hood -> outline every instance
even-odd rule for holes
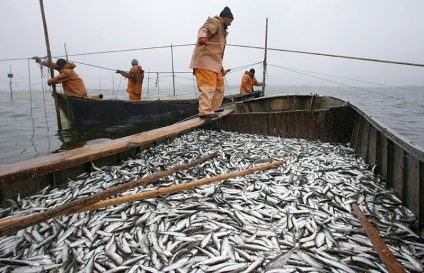
[[[76,64],[72,62],[67,62],[63,68],[62,69],[64,68],[73,69],[76,67]]]
[[[139,72],[144,72],[144,71],[140,65],[133,65],[135,66],[141,71]]]

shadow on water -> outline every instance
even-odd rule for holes
[[[82,127],[68,129],[58,130],[57,135],[62,143],[59,149],[52,152],[53,153],[57,153],[90,145],[100,143],[135,134],[169,125],[172,123],[168,122],[156,122],[154,123],[136,123],[121,125],[101,125]]]

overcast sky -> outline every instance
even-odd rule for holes
[[[128,70],[132,59],[136,58],[147,72],[172,72],[171,43],[173,47],[174,65],[177,89],[193,89],[193,79],[190,73],[189,65],[198,30],[208,17],[218,15],[226,5],[230,8],[235,18],[230,28],[224,60],[224,67],[234,71],[226,76],[228,86],[239,86],[243,72],[254,66],[258,80],[262,81],[263,62],[266,24],[268,17],[268,47],[275,50],[268,50],[267,86],[282,85],[333,86],[337,83],[354,86],[376,86],[380,84],[392,86],[419,85],[424,86],[424,67],[389,64],[284,52],[279,50],[289,50],[338,55],[420,64],[424,64],[424,0],[399,1],[395,0],[269,0],[259,1],[245,0],[241,1],[157,0],[153,1],[131,0],[44,0],[44,4],[52,55],[56,57],[65,56],[65,46],[70,59],[77,64],[76,72],[83,78],[89,90],[125,88],[126,82],[117,74],[113,73],[115,69]],[[0,92],[9,91],[9,80],[7,76],[11,69],[14,76],[12,86],[14,90],[28,89],[30,76],[32,89],[39,89],[41,78],[39,68],[32,59],[28,64],[27,57],[47,55],[39,0],[0,0]],[[173,83],[169,73],[159,73],[159,86],[168,86]],[[157,74],[151,73],[142,88],[154,88]],[[108,51],[117,52],[99,54]],[[153,47],[160,48],[144,50]],[[87,55],[77,54],[96,53]]]

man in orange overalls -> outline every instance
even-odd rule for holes
[[[128,78],[127,92],[129,93],[129,100],[141,100],[142,96],[142,85],[144,78],[144,71],[140,65],[137,59],[133,59],[131,63],[132,67],[129,72],[125,72],[120,70],[115,71],[120,74],[126,78]]]
[[[59,71],[61,73],[57,76],[49,79],[48,81],[48,85],[61,83],[63,88],[64,94],[69,95],[83,97],[87,97],[87,93],[85,85],[83,81],[73,69],[77,66],[72,62],[68,62],[64,59],[57,59],[56,63],[52,63],[52,68]],[[37,63],[44,65],[42,66],[50,67],[50,62],[46,61],[41,61],[40,57],[34,57]]]
[[[242,78],[241,84],[240,87],[240,94],[245,94],[253,92],[253,86],[262,86],[262,83],[257,81],[254,75],[255,74],[255,70],[253,68],[245,72]]]
[[[224,95],[224,75],[230,70],[224,70],[222,64],[226,42],[226,38],[228,34],[227,27],[230,26],[234,18],[229,8],[225,7],[222,11],[219,16],[208,18],[204,25],[199,29],[197,37],[197,43],[194,50],[190,66],[193,70],[193,74],[195,75],[198,89],[200,93],[199,100],[199,118],[211,119],[219,116],[213,112],[219,112],[224,111],[220,108]]]

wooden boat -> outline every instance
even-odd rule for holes
[[[57,93],[57,100],[61,113],[61,118],[62,128],[98,125],[142,124],[162,124],[166,123],[168,125],[173,123],[198,114],[198,99],[147,100],[135,101],[112,99],[97,99],[71,96]],[[263,95],[263,91],[257,91],[247,94],[228,95],[224,97],[223,104],[257,98]]]
[[[397,195],[416,216],[420,230],[424,225],[424,150],[372,118],[355,106],[333,97],[324,97],[312,95],[265,97],[247,101],[228,103],[219,120],[202,120],[197,117],[167,126],[118,139],[8,165],[0,169],[0,201],[4,203],[5,199],[29,195],[49,185],[57,185],[84,172],[91,171],[93,167],[116,163],[128,157],[133,156],[150,146],[167,141],[198,128],[204,128],[212,130],[220,129],[228,131],[276,136],[288,138],[301,138],[309,140],[319,140],[326,142],[349,144],[356,152],[357,156],[363,158],[390,188],[393,188]]]

